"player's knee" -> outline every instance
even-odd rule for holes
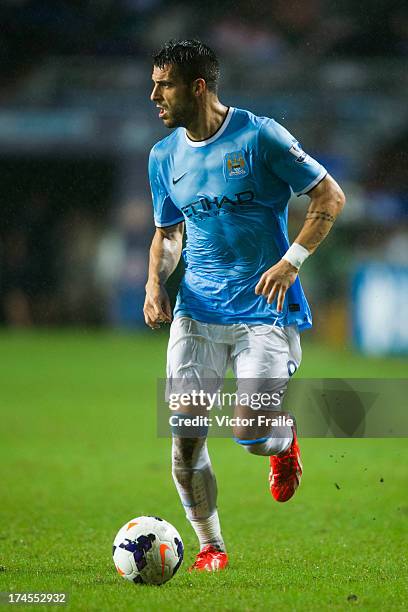
[[[194,440],[199,439],[205,439],[208,434],[208,426],[204,424],[192,425],[192,418],[197,415],[186,413],[172,413],[170,422],[172,434],[174,438],[183,440],[188,439]]]
[[[172,461],[173,469],[186,469],[195,467],[199,455],[206,444],[206,438],[185,438],[173,437]]]

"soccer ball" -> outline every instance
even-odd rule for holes
[[[179,568],[183,560],[184,547],[179,533],[171,524],[160,518],[151,516],[141,516],[133,519],[125,524],[119,531],[114,540],[113,547],[113,560],[118,573],[124,578],[137,584],[141,583],[159,585],[164,583],[171,579]]]

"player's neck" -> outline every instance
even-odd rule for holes
[[[224,121],[228,112],[228,107],[225,106],[217,99],[207,101],[205,104],[199,107],[196,118],[186,127],[187,135],[191,140],[198,141],[206,140],[216,133]]]

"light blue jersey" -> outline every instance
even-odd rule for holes
[[[212,137],[204,141],[195,142],[189,139],[184,128],[178,128],[154,146],[150,154],[149,175],[152,192],[155,224],[159,227],[167,227],[185,221],[187,241],[183,254],[186,268],[179,290],[173,317],[187,316],[199,321],[220,324],[247,323],[253,324],[264,323],[284,326],[296,323],[300,330],[311,326],[311,313],[298,278],[287,292],[282,313],[276,312],[276,301],[269,306],[264,297],[255,295],[255,288],[263,272],[279,261],[289,247],[287,228],[287,204],[292,190],[298,195],[308,192],[324,178],[326,171],[319,163],[304,153],[296,139],[284,128],[272,119],[256,116],[245,110],[230,108],[222,125]]]

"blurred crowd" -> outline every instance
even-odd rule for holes
[[[269,3],[262,0],[206,0],[204,12],[201,0],[87,0],[2,0],[0,7],[1,36],[0,47],[1,79],[10,82],[23,75],[34,63],[50,54],[71,55],[144,57],[165,40],[172,37],[201,36],[214,45],[226,56],[245,56],[249,59],[272,61],[290,53],[301,59],[306,53],[308,57],[406,57],[408,53],[408,7],[400,0],[362,0],[358,2],[329,0],[275,0]]]
[[[142,306],[147,268],[147,251],[152,234],[151,209],[146,201],[132,200],[109,210],[95,210],[90,201],[81,200],[74,206],[61,206],[61,199],[48,189],[42,190],[35,189],[27,193],[17,206],[8,207],[7,222],[0,230],[0,321],[11,327],[29,327],[33,325],[54,325],[63,323],[74,325],[100,325],[107,324],[133,326],[143,322]]]

